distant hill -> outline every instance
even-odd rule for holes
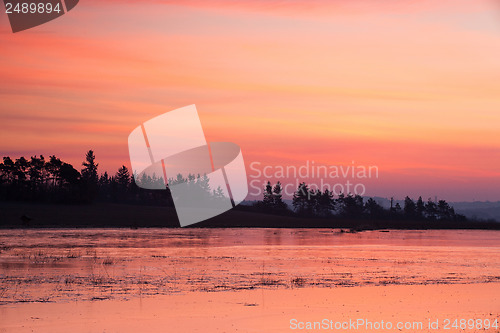
[[[475,202],[455,202],[450,204],[455,208],[456,212],[464,215],[469,218],[486,219],[492,219],[500,222],[500,201],[494,202],[488,202],[490,201],[483,202],[477,201]]]

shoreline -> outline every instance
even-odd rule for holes
[[[75,228],[79,229],[98,228],[180,228],[174,207],[149,206],[108,203],[98,203],[82,205],[73,205],[15,202],[0,202],[0,229],[12,229]],[[191,225],[185,228],[312,228],[345,229],[349,231],[380,230],[388,229],[397,230],[500,230],[500,222],[475,221],[459,222],[430,221],[368,220],[352,220],[340,218],[309,218],[281,215],[275,215],[249,211],[244,208],[231,210],[205,221]]]

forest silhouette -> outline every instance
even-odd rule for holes
[[[211,189],[207,175],[180,175],[168,180],[166,186],[163,177],[143,175],[139,177],[130,173],[127,167],[123,165],[111,176],[106,172],[99,174],[97,161],[93,151],[89,149],[79,171],[70,164],[53,155],[46,159],[42,155],[29,158],[21,157],[14,160],[6,155],[0,165],[0,200],[57,204],[89,204],[95,202],[170,207],[174,206],[169,184],[187,183],[197,195],[206,195],[218,201],[225,195],[221,188]],[[366,198],[348,193],[335,196],[330,190],[311,189],[305,182],[300,183],[293,197],[292,208],[285,203],[282,196],[283,188],[280,182],[273,185],[268,181],[263,190],[263,199],[250,205],[239,205],[235,209],[274,216],[301,218],[320,220],[319,224],[333,227],[350,224],[344,221],[355,221],[358,226],[364,221],[368,225],[378,227],[394,227],[415,226],[421,228],[446,227],[463,227],[469,224],[473,227],[480,227],[479,223],[485,221],[473,221],[456,212],[444,199],[435,202],[430,199],[425,202],[420,196],[416,202],[407,196],[402,207],[397,203],[386,209],[372,198]],[[164,187],[166,190],[150,190],[136,184],[156,185],[152,188]],[[486,228],[498,228],[500,224],[489,221]]]
[[[333,193],[327,189],[323,191],[319,189],[312,189],[304,182],[300,183],[293,197],[293,209],[289,208],[282,198],[283,187],[279,181],[273,186],[268,181],[263,193],[263,200],[255,203],[256,207],[262,211],[277,214],[294,214],[300,216],[326,218],[339,217],[353,219],[390,220],[395,219],[402,220],[451,221],[461,222],[468,220],[465,216],[456,213],[454,209],[444,200],[440,200],[436,203],[430,199],[426,203],[420,196],[416,202],[407,196],[404,200],[404,207],[397,203],[386,209],[372,198],[366,199],[359,195],[341,193],[335,198]]]

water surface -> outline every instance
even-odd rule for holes
[[[24,302],[54,302],[80,300],[128,299],[141,296],[205,291],[209,292],[263,288],[295,288],[312,287],[333,288],[368,285],[413,285],[500,282],[500,231],[455,230],[402,231],[346,233],[330,229],[86,229],[81,230],[61,229],[43,229],[39,230],[0,230],[0,305]]]

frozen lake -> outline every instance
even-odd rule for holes
[[[488,283],[500,281],[500,231],[452,230],[408,231],[367,231],[359,233],[347,233],[329,229],[128,229],[35,229],[29,230],[0,230],[0,306],[24,302],[56,302],[106,300],[110,299],[121,300],[154,295],[167,295],[181,293],[263,289],[324,288],[375,285],[407,285]]]

